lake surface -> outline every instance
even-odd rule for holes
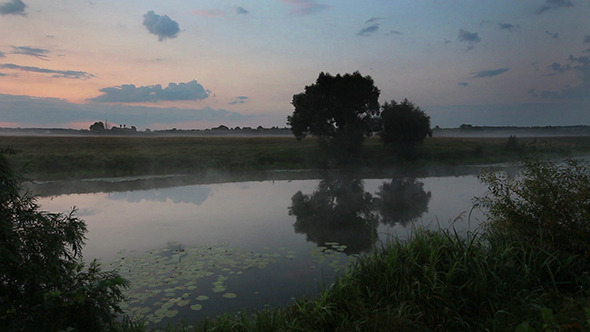
[[[180,185],[163,188],[126,190],[119,186],[118,191],[62,194],[38,198],[42,209],[53,212],[65,212],[75,206],[78,210],[77,215],[86,221],[88,228],[84,257],[88,260],[99,258],[105,268],[118,268],[123,276],[132,281],[124,308],[130,314],[153,323],[167,323],[182,320],[193,320],[226,312],[292,303],[294,298],[315,295],[359,256],[393,236],[405,238],[412,232],[412,225],[422,225],[432,228],[453,226],[460,232],[476,229],[483,219],[481,212],[472,208],[472,197],[484,195],[485,187],[474,175],[409,178],[360,179],[353,175],[340,174],[314,179],[249,181],[211,184]]]

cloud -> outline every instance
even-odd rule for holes
[[[5,53],[0,51],[0,58],[4,58],[6,56]]]
[[[155,85],[137,87],[132,84],[127,84],[119,86],[100,89],[103,94],[88,100],[94,102],[117,103],[135,103],[150,102],[167,101],[190,100],[201,100],[209,97],[210,91],[204,89],[204,87],[195,80],[185,83],[169,83],[168,87],[164,88],[159,84]]]
[[[19,70],[28,72],[32,72],[48,74],[53,74],[52,77],[57,78],[83,79],[88,79],[96,76],[83,71],[63,70],[58,70],[50,69],[28,66],[21,66],[14,64],[1,64],[0,68],[4,68],[8,69]]]
[[[577,57],[570,55],[569,59],[570,63],[567,66],[568,70],[571,69],[575,70],[582,78],[582,82],[575,86],[567,85],[560,91],[548,91],[546,90],[541,92],[541,97],[547,99],[558,99],[577,100],[581,100],[587,103],[590,102],[590,56],[583,56]]]
[[[50,51],[46,49],[37,48],[26,46],[12,46],[12,54],[17,54],[28,55],[36,57],[45,60],[49,57],[46,55],[50,53]]]
[[[469,85],[469,83],[467,82],[459,82],[458,85],[461,86],[465,87]]]
[[[468,47],[467,50],[472,50],[475,46],[475,45],[481,41],[481,40],[477,33],[473,33],[465,30],[464,29],[460,29],[458,35],[459,41],[468,43]]]
[[[53,98],[45,98],[0,94],[0,118],[6,122],[18,123],[22,126],[42,124],[47,127],[60,127],[64,124],[78,122],[92,122],[106,119],[111,123],[123,123],[139,127],[151,127],[156,124],[165,125],[170,124],[176,126],[180,123],[197,122],[202,121],[207,122],[220,123],[257,118],[253,116],[245,115],[223,109],[214,109],[210,107],[199,109],[184,109],[173,107],[166,108],[141,106],[123,105],[118,104],[114,105],[97,104],[93,103],[87,104],[79,104],[71,103],[61,99]]]
[[[237,6],[236,11],[238,15],[243,14],[243,15],[248,14],[249,14],[249,11],[242,7],[238,7]]]
[[[291,5],[295,8],[289,12],[292,14],[297,15],[308,15],[323,11],[324,10],[330,8],[327,5],[319,4],[314,0],[280,0],[281,2],[286,3]]]
[[[246,96],[239,96],[236,98],[237,99],[227,103],[230,105],[241,104],[243,104],[247,102],[245,101],[249,98]]]
[[[549,68],[556,72],[561,73],[562,73],[571,69],[571,67],[568,63],[568,65],[561,65],[560,63],[554,62],[554,63],[547,67],[548,68]]]
[[[372,17],[366,21],[365,20],[365,24],[372,23],[374,23],[382,19],[378,17]]]
[[[498,23],[498,27],[502,30],[507,30],[511,32],[512,32],[520,28],[520,27],[518,24],[516,25],[509,23]]]
[[[583,43],[590,43],[590,35],[585,35]]]
[[[396,35],[402,35],[403,33],[399,31],[395,30],[391,30],[385,34],[387,35],[385,36]]]
[[[8,14],[17,15],[25,15],[25,11],[26,5],[20,0],[14,0],[6,2],[0,4],[0,14],[3,15],[10,15]]]
[[[369,36],[378,31],[379,29],[379,24],[376,23],[364,28],[357,33],[357,35],[362,36]]]
[[[193,14],[197,16],[212,17],[220,17],[225,16],[225,12],[220,10],[212,9],[204,9],[202,10],[197,10],[193,11]]]
[[[554,39],[558,39],[559,37],[559,33],[557,32],[552,32],[548,30],[546,30],[545,33],[546,34],[552,38]]]
[[[162,16],[154,13],[154,11],[149,11],[144,15],[144,19],[143,24],[148,30],[151,33],[158,36],[160,42],[167,38],[176,38],[180,32],[179,25],[176,21],[172,20],[169,16],[165,15]]]
[[[473,75],[469,78],[483,78],[496,76],[504,73],[510,70],[510,68],[501,68],[499,69],[490,70],[486,70],[470,73]]]
[[[546,0],[544,5],[535,11],[536,14],[541,14],[550,10],[551,10],[568,7],[572,7],[573,3],[569,0]]]

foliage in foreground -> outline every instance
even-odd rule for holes
[[[590,173],[582,162],[572,159],[557,163],[545,160],[527,160],[515,178],[504,172],[488,172],[480,174],[480,179],[490,187],[486,196],[475,201],[486,209],[489,218],[495,227],[526,242],[531,242],[538,246],[567,255],[590,255]]]
[[[121,288],[127,284],[117,273],[102,271],[95,260],[86,267],[82,260],[81,250],[86,230],[86,226],[83,220],[74,217],[73,211],[68,215],[43,212],[29,193],[23,193],[21,181],[9,164],[4,151],[0,151],[0,329],[4,331],[56,331],[70,329],[81,331],[102,331],[113,327],[115,323],[115,313],[120,311],[118,303],[122,298]]]

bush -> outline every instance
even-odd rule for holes
[[[82,259],[81,251],[86,230],[84,221],[74,216],[75,210],[68,214],[41,212],[31,193],[23,192],[21,178],[14,172],[5,155],[7,151],[0,151],[0,331],[56,331],[70,329],[82,331],[101,331],[111,329],[116,321],[116,314],[121,311],[117,303],[123,298],[121,290],[128,283],[116,273],[111,271],[102,272],[99,265],[95,260],[86,267]]]
[[[487,193],[484,197],[476,199],[476,203],[485,208],[491,226],[498,230],[504,231],[523,241],[569,255],[589,256],[590,252],[590,186],[590,175],[584,163],[573,158],[558,163],[549,161],[533,160],[525,161],[523,167],[515,177],[510,177],[506,172],[487,172],[480,175],[481,181],[488,184],[489,188]]]

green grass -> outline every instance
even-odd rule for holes
[[[281,169],[312,169],[320,167],[323,154],[312,137],[299,142],[290,137],[78,137],[8,137],[0,137],[0,148],[10,147],[21,152],[10,159],[18,166],[27,165],[27,172],[35,179],[53,179],[124,176],[185,173],[196,174],[209,170],[236,172]],[[554,154],[565,151],[576,153],[590,153],[590,137],[560,137],[539,139],[518,138],[519,150],[506,150],[507,138],[445,138],[441,137],[427,138],[417,151],[416,159],[410,162],[396,159],[388,148],[381,143],[376,136],[365,140],[360,166],[371,168],[380,168],[404,165],[413,167],[418,166],[483,164],[518,160],[524,152],[534,152],[542,154]]]

